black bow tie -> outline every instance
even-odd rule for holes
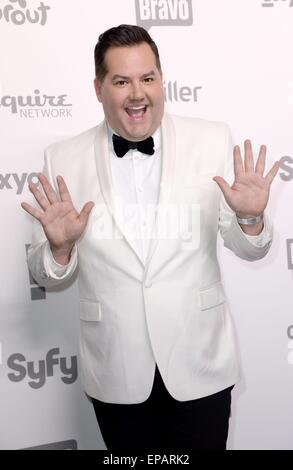
[[[117,135],[113,134],[112,138],[113,142],[114,150],[116,154],[119,158],[123,157],[130,149],[136,149],[144,154],[153,155],[155,151],[154,150],[154,142],[152,136],[142,141],[136,142],[129,141]]]

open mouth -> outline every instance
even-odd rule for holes
[[[147,106],[145,105],[139,105],[141,106],[136,106],[126,107],[125,110],[128,115],[133,119],[142,119],[146,112],[147,108]]]

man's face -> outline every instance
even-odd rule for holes
[[[144,140],[155,132],[160,125],[164,110],[164,93],[162,81],[162,77],[157,67],[154,53],[146,42],[141,44],[128,47],[112,47],[107,50],[105,57],[105,63],[108,72],[101,84],[96,78],[95,83],[96,93],[99,101],[102,103],[106,119],[113,130],[125,138],[132,141],[137,141]]]

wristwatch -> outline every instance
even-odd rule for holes
[[[253,225],[257,224],[262,221],[263,221],[263,213],[255,217],[247,218],[241,218],[236,215],[237,220],[239,224],[244,225]]]

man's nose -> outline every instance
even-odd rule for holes
[[[144,99],[144,93],[142,84],[139,82],[135,82],[132,84],[131,91],[131,99],[134,100],[140,100]]]

